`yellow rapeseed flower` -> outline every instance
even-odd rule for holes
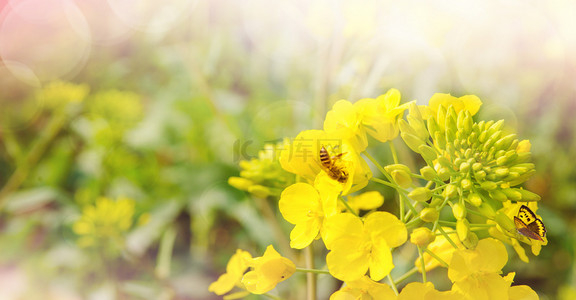
[[[245,274],[241,282],[243,283],[247,290],[254,294],[263,294],[275,288],[278,283],[283,281],[290,277],[295,271],[295,266],[293,262],[282,256],[270,245],[267,248],[263,256],[252,259],[249,263],[252,270]]]
[[[381,193],[376,191],[370,191],[354,196],[348,196],[348,205],[353,211],[357,213],[361,210],[372,210],[378,208],[383,205],[384,199]],[[339,210],[344,210],[344,206],[339,202],[338,203],[341,209]]]
[[[241,286],[241,280],[244,274],[249,267],[248,263],[253,257],[246,251],[239,249],[237,249],[236,253],[231,257],[227,265],[226,269],[226,273],[222,274],[218,279],[209,286],[208,290],[218,295],[222,295],[227,293],[231,291],[235,286]]]
[[[327,191],[320,193],[314,186],[304,183],[297,183],[288,187],[282,192],[279,204],[280,211],[285,219],[290,223],[295,225],[290,235],[290,244],[292,248],[301,249],[307,247],[314,239],[318,237],[324,225],[325,216],[330,216],[336,213],[337,203],[337,193],[330,193],[328,188],[323,190]]]
[[[405,286],[402,290],[400,294],[398,295],[397,300],[458,300],[462,299],[463,296],[457,291],[452,290],[443,292],[436,290],[434,286],[431,282],[422,283],[418,282],[412,282]]]
[[[510,287],[513,279],[513,273],[503,277],[500,274],[502,268],[506,265],[508,258],[505,246],[498,240],[492,238],[488,238],[479,241],[477,247],[473,250],[458,250],[454,252],[449,268],[448,275],[453,284],[452,290],[458,291],[465,296],[465,299],[478,300],[501,299],[524,299],[519,297],[527,294],[530,299],[539,299],[531,297],[535,294],[529,286]]]
[[[401,246],[407,239],[407,230],[404,224],[393,215],[387,212],[375,212],[368,215],[363,222],[360,218],[348,213],[339,214],[329,218],[323,238],[326,246],[330,251],[327,256],[326,260],[330,273],[335,277],[344,281],[351,281],[359,279],[370,269],[370,279],[378,281],[387,276],[394,267],[392,259],[391,248]]]
[[[393,139],[397,137],[399,132],[398,121],[401,119],[404,112],[408,107],[408,103],[400,105],[401,95],[399,91],[395,89],[391,89],[384,94],[375,99],[369,98],[359,100],[354,105],[361,116],[362,122],[367,133],[369,134],[381,142],[385,142]]]
[[[453,96],[449,94],[439,93],[435,93],[429,101],[428,106],[421,106],[419,107],[425,120],[431,117],[435,117],[437,114],[439,106],[443,106],[446,110],[450,105],[454,107],[456,114],[457,114],[461,111],[465,110],[469,111],[472,116],[476,114],[479,110],[482,102],[477,96],[473,95],[466,95],[458,98]]]
[[[308,183],[314,183],[318,176],[323,177],[332,181],[338,186],[337,188],[345,195],[351,193],[360,189],[367,185],[372,174],[368,165],[349,142],[332,136],[323,131],[315,130],[307,130],[301,132],[292,142],[283,149],[280,155],[280,165],[287,171],[300,176],[308,181]],[[325,162],[320,162],[320,153],[322,148],[327,151],[326,155],[330,158]],[[345,176],[335,176],[335,175],[345,174]]]
[[[359,111],[357,106],[354,106],[351,102],[344,100],[339,100],[334,104],[332,109],[327,114],[324,123],[324,131],[329,135],[335,138],[348,141],[358,153],[365,150],[368,145],[366,131],[362,124],[362,116]]]
[[[81,237],[78,240],[78,246],[85,248],[102,248],[112,255],[118,254],[124,244],[124,239],[125,235],[132,226],[134,213],[134,200],[131,199],[121,198],[115,201],[108,198],[103,197],[96,200],[95,204],[88,206],[83,209],[81,217],[73,225],[73,231]]]
[[[391,299],[396,299],[396,296],[392,289],[386,284],[376,282],[365,276],[364,276],[357,280],[346,282],[344,286],[330,296],[330,300],[348,300],[352,299],[357,300],[368,300]]]
[[[77,103],[81,102],[86,98],[88,94],[90,89],[88,85],[84,84],[76,84],[68,82],[62,81],[55,81],[48,84],[42,89],[40,97],[42,97],[47,107],[51,109],[58,109],[62,108],[69,103]]]

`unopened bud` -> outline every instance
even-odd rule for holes
[[[513,201],[519,201],[522,199],[522,195],[518,190],[510,188],[504,188],[506,189],[502,189],[502,191],[506,196],[509,199]]]
[[[495,173],[497,177],[501,178],[506,177],[509,173],[509,169],[505,167],[499,167],[495,169],[494,172]]]
[[[446,180],[450,179],[450,172],[448,168],[442,167],[438,170],[438,175],[441,181],[448,181]]]
[[[462,179],[461,182],[461,186],[464,190],[468,190],[472,188],[473,184],[472,183],[469,179]]]
[[[479,194],[474,193],[470,193],[470,194],[468,197],[468,202],[472,204],[473,206],[478,207],[482,204],[482,199]]]
[[[477,235],[473,232],[469,232],[467,239],[462,241],[462,244],[468,249],[475,249],[477,245],[479,240]]]
[[[424,247],[431,243],[435,240],[436,236],[431,230],[425,227],[421,227],[414,229],[410,236],[410,241],[414,244],[421,247]]]
[[[466,210],[465,206],[459,203],[457,203],[452,206],[452,212],[454,216],[457,220],[462,220],[466,218]]]
[[[248,179],[240,177],[236,177],[234,176],[228,178],[228,184],[233,187],[240,190],[247,191],[248,191],[248,188],[254,185],[254,184],[255,183]]]
[[[426,143],[425,142],[419,138],[417,136],[407,132],[402,132],[401,135],[402,138],[409,148],[415,152],[419,152],[419,146],[420,146]],[[402,121],[404,120],[399,120]],[[405,125],[408,126],[410,125]]]
[[[418,148],[419,152],[426,161],[430,162],[436,159],[438,155],[434,149],[429,146],[425,145],[420,145]]]
[[[522,201],[526,202],[539,201],[541,200],[541,197],[537,194],[527,190],[521,189],[514,189],[517,191],[520,193],[521,193],[521,197]]]
[[[460,172],[465,173],[467,173],[470,169],[470,165],[466,162],[462,162],[464,163],[460,164]]]
[[[265,198],[272,194],[269,188],[266,187],[261,185],[253,185],[248,188],[248,192],[249,192],[254,196],[258,198]]]
[[[510,233],[514,232],[516,229],[515,225],[512,219],[509,218],[504,212],[500,211],[499,211],[495,214],[494,218],[495,222],[505,231],[506,231]]]
[[[461,242],[467,239],[470,232],[469,223],[466,219],[462,219],[464,220],[457,220],[456,227],[457,234]]]
[[[425,179],[429,181],[433,181],[436,178],[437,174],[432,167],[428,166],[426,166],[420,169],[420,173]]]
[[[489,194],[491,198],[499,201],[504,202],[508,200],[506,196],[501,190],[496,189],[494,190],[489,191]]]
[[[420,213],[420,218],[425,222],[431,223],[436,221],[438,219],[439,215],[438,209],[429,207],[430,208],[424,208]]]
[[[408,195],[408,197],[418,202],[424,202],[430,199],[432,195],[432,194],[431,190],[425,187],[419,187],[411,191]]]
[[[453,184],[448,184],[445,189],[444,192],[445,197],[451,198],[456,196],[458,191],[457,192],[457,187]]]
[[[493,190],[497,188],[497,184],[494,182],[490,181],[486,181],[481,183],[481,188],[485,190]]]

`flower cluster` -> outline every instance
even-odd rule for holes
[[[281,190],[293,183],[294,179],[292,175],[284,170],[280,165],[279,160],[279,156],[282,150],[286,146],[287,142],[282,142],[275,144],[266,144],[263,150],[260,150],[257,158],[253,158],[249,160],[241,160],[239,164],[241,169],[240,177],[230,177],[228,183],[237,189],[246,191],[257,197],[264,198],[271,195],[279,195]]]
[[[115,201],[111,199],[102,197],[96,200],[95,204],[84,207],[81,217],[73,224],[73,230],[79,237],[77,242],[80,247],[97,250],[111,258],[116,257],[124,247],[125,235],[131,228],[133,224],[134,210],[134,200],[125,198],[120,198]]]
[[[536,256],[547,242],[544,223],[536,213],[539,196],[519,186],[534,174],[529,140],[520,141],[515,134],[503,129],[503,121],[476,121],[472,119],[483,104],[478,97],[469,95],[457,98],[447,94],[435,94],[426,106],[419,106],[413,101],[400,105],[400,93],[393,89],[376,99],[362,99],[354,103],[338,100],[327,114],[322,130],[305,130],[284,146],[278,159],[282,168],[296,176],[296,182],[284,188],[279,198],[279,210],[285,220],[294,225],[290,235],[290,247],[297,249],[305,249],[320,239],[328,252],[325,258],[327,270],[297,269],[274,251],[276,264],[254,266],[248,263],[226,273],[227,287],[233,286],[230,281],[252,293],[266,292],[295,271],[326,273],[343,282],[342,287],[331,295],[332,299],[538,299],[538,295],[528,286],[512,286],[515,274],[500,275],[509,258],[504,243],[512,245],[523,261],[529,261],[520,242],[529,244]],[[421,156],[426,164],[415,174],[409,165],[400,163],[393,141],[399,134],[409,149]],[[381,209],[385,199],[379,191],[365,190],[369,181],[394,189],[398,196],[398,215]],[[416,252],[414,267],[395,281],[393,277],[395,251],[402,247],[402,253]],[[392,161],[383,165],[367,152],[369,141],[368,134],[378,142],[389,144]],[[437,291],[426,272],[442,266],[452,286],[448,291]],[[423,282],[412,282],[399,289],[399,284],[420,272]],[[219,294],[223,292],[215,287],[225,280],[221,278],[209,288]],[[373,177],[369,163],[382,175]],[[243,274],[250,266],[254,270]],[[388,284],[380,282],[387,277]]]

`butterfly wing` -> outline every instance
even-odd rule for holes
[[[525,224],[529,224],[536,220],[537,218],[534,212],[532,212],[526,205],[522,205],[519,210],[518,214],[518,218],[524,222]]]
[[[536,233],[537,234],[541,237],[539,240],[542,240],[546,233],[546,231],[545,227],[543,223],[540,219],[535,219],[535,221],[529,224],[527,224],[528,229],[532,232]]]
[[[527,224],[523,222],[520,218],[514,216],[514,220],[516,228],[518,232],[519,233],[529,238],[537,240],[543,241],[542,237],[537,233],[531,230]]]

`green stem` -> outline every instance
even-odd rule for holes
[[[277,296],[272,295],[268,293],[264,293],[263,295],[271,299],[276,300],[281,300],[283,299]]]
[[[425,252],[429,254],[429,255],[435,259],[442,265],[447,268],[450,266],[443,260],[434,253],[428,249],[425,249]]]
[[[422,247],[418,246],[418,251],[421,263],[422,279],[423,283],[425,283],[427,282],[425,266],[425,262],[424,260]]]
[[[387,186],[398,190],[404,191],[406,191],[394,183],[386,181],[383,180],[375,177],[371,177],[370,180]]]
[[[47,150],[50,145],[67,122],[69,119],[66,114],[62,114],[53,117],[50,122],[46,127],[46,129],[41,135],[21,163],[17,168],[0,191],[0,209],[4,204],[4,202],[8,195],[9,195],[20,187],[41,158]]]
[[[382,174],[387,174],[387,173],[383,167],[366,151],[362,152],[377,168]]]
[[[348,211],[357,217],[359,217],[357,213],[349,206],[348,202],[344,199],[342,198],[344,197],[339,197],[337,198],[341,201]]]
[[[416,273],[417,273],[418,269],[416,266],[401,276],[394,282],[396,285],[400,283]]]
[[[316,279],[317,279],[316,273],[312,272],[307,272],[307,300],[316,300],[317,287],[317,283]],[[315,269],[314,260],[314,253],[313,244],[310,244],[305,250],[305,255],[306,267],[309,269]]]
[[[458,247],[445,231],[444,231],[442,227],[440,227],[442,226],[438,227],[438,229],[444,236],[449,243],[456,249],[458,249]]]
[[[394,145],[392,141],[389,141],[388,143],[390,147],[390,148],[394,163],[397,164],[398,164],[398,161],[397,152]]]
[[[397,296],[399,294],[398,291],[396,284],[392,278],[390,274],[387,277],[388,280],[391,287]]]
[[[412,228],[411,227],[419,225],[422,221],[420,218],[421,217],[415,217],[415,218],[406,223],[406,225],[404,225],[408,228]]]
[[[330,275],[330,272],[326,270],[311,269],[303,268],[296,268],[296,272],[310,273],[321,274],[325,274]]]

